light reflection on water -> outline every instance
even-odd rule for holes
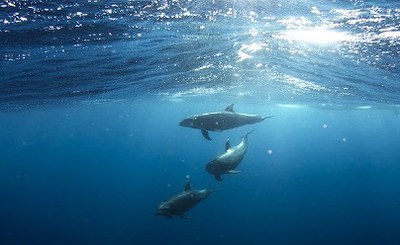
[[[356,37],[344,32],[342,32],[316,27],[318,28],[306,29],[299,29],[283,31],[281,34],[276,35],[276,38],[286,40],[290,42],[303,42],[322,45],[326,44],[330,44],[344,42],[353,42],[357,41]]]
[[[157,1],[123,1],[115,3],[104,1],[87,1],[71,4],[47,4],[41,1],[26,2],[24,6],[4,4],[0,6],[3,11],[0,16],[0,59],[5,65],[5,81],[19,85],[18,89],[5,89],[0,92],[11,95],[23,91],[31,91],[29,82],[33,80],[45,83],[38,88],[36,95],[50,93],[77,96],[73,91],[89,91],[85,94],[94,94],[98,87],[122,97],[126,94],[152,93],[182,97],[219,95],[227,92],[236,95],[258,98],[264,97],[300,100],[307,98],[318,98],[322,100],[333,97],[389,100],[398,98],[398,58],[400,54],[400,8],[395,6],[370,7],[358,1],[346,4],[318,1],[215,1],[204,1],[161,0]],[[43,61],[54,65],[56,72],[44,70]],[[57,79],[57,88],[44,84]],[[14,73],[15,64],[21,67],[19,75]],[[88,64],[102,64],[94,69],[88,69]],[[6,49],[15,45],[28,48]],[[82,74],[80,80],[75,74]],[[45,91],[50,87],[53,91]]]

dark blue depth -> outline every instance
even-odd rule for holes
[[[213,134],[213,141],[206,141],[199,131],[178,126],[179,119],[205,108],[212,108],[216,104],[199,104],[147,102],[134,104],[126,103],[10,113],[3,113],[1,124],[0,191],[2,198],[0,202],[1,224],[0,240],[2,244],[168,244],[184,243],[205,244],[213,243],[228,244],[254,243],[287,244],[355,244],[395,244],[400,241],[397,229],[400,216],[397,210],[400,203],[399,192],[399,154],[397,150],[400,138],[399,119],[390,111],[353,110],[343,111],[320,110],[309,108],[291,109],[273,106],[236,105],[236,109],[261,114],[275,114],[274,118],[259,124]],[[191,220],[177,218],[169,219],[153,215],[158,203],[183,190],[187,173],[191,176],[193,189],[212,188],[218,191],[187,213]],[[205,171],[205,164],[223,151],[228,137],[235,145],[244,133],[254,128],[255,132],[249,136],[249,149],[239,168],[243,173],[225,176],[223,182],[218,182]]]

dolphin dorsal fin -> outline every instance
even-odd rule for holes
[[[233,104],[231,104],[225,108],[225,111],[232,112],[234,112],[233,106],[235,105]]]
[[[188,191],[191,190],[190,178],[188,174],[186,177],[186,182],[185,186],[184,191]]]
[[[226,142],[225,149],[226,151],[231,148],[230,140],[228,138]]]

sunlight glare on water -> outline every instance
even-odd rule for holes
[[[0,17],[0,57],[2,70],[0,94],[6,108],[13,104],[20,106],[77,101],[103,101],[115,99],[135,99],[148,94],[162,96],[182,97],[215,96],[227,94],[251,100],[272,101],[276,103],[303,102],[342,103],[343,99],[357,103],[366,101],[398,103],[398,62],[400,42],[399,7],[395,4],[375,4],[352,1],[342,4],[335,1],[274,1],[252,0],[217,1],[172,0],[115,2],[91,0],[71,4],[63,3],[53,4],[36,1],[7,1],[0,6],[3,11]],[[16,66],[19,72],[15,73]]]
[[[239,59],[236,61],[239,62],[244,61],[244,60],[253,58],[252,54],[256,52],[261,50],[266,47],[266,45],[265,43],[261,43],[253,42],[255,43],[248,44],[244,44],[242,45],[237,53]]]
[[[345,32],[341,32],[324,28],[325,27],[317,27],[315,28],[307,29],[303,29],[287,30],[276,36],[276,38],[286,40],[292,42],[302,42],[314,44],[320,44],[320,45],[337,43],[344,42],[351,42],[355,41],[355,37]]]

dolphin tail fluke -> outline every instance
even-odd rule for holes
[[[205,139],[206,138],[208,140],[212,140],[209,136],[209,132],[207,130],[203,129],[201,129],[201,132]]]
[[[222,179],[220,175],[215,175],[215,179],[218,181],[222,181]]]

